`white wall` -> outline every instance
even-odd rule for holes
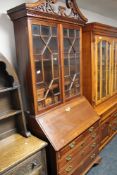
[[[17,63],[16,62],[16,54],[15,43],[14,34],[13,25],[12,23],[7,15],[7,10],[18,5],[27,1],[32,1],[30,0],[0,0],[0,52],[16,67]],[[100,15],[96,13],[82,9],[81,9],[85,16],[88,18],[89,22],[100,22],[112,25],[113,26],[117,26],[117,21],[111,19]],[[34,1],[36,0],[31,0]]]
[[[7,10],[16,6],[24,2],[26,0],[0,0],[0,52],[11,62],[15,65],[16,65],[16,53],[14,36],[13,23],[12,23],[7,15]]]
[[[88,22],[99,22],[105,24],[106,24],[117,27],[117,20],[114,20],[112,19],[101,15],[87,10],[85,9],[80,9],[83,14],[85,15],[88,20]]]

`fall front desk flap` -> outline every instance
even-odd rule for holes
[[[36,118],[37,121],[42,130],[44,135],[48,138],[49,141],[52,145],[55,150],[58,151],[66,145],[72,140],[78,136],[92,125],[97,121],[99,120],[99,117],[92,107],[86,99],[85,97],[79,97],[67,103],[63,106],[64,105],[54,108],[56,109],[49,111],[51,112],[46,113],[40,117],[40,116]]]

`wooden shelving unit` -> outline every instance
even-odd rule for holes
[[[27,131],[25,119],[23,109],[22,100],[21,102],[20,85],[17,76],[13,68],[10,63],[6,60],[4,56],[0,54],[0,140],[13,134],[13,132],[17,132],[16,131],[27,137],[29,134],[29,132]]]

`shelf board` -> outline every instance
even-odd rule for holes
[[[12,87],[2,88],[0,90],[0,93],[2,93],[14,90],[18,88],[20,86],[16,86]]]
[[[21,110],[15,110],[11,109],[11,110],[4,112],[0,114],[0,120],[13,116],[22,112]]]

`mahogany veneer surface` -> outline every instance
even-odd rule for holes
[[[57,151],[58,151],[79,135],[96,122],[99,118],[97,114],[93,111],[91,106],[85,97],[79,97],[76,101],[76,99],[71,101],[65,105],[60,106],[62,107],[57,107],[55,110],[47,113],[38,118],[37,119],[38,122],[40,127],[55,149]],[[66,110],[70,108],[70,111],[66,111]]]

